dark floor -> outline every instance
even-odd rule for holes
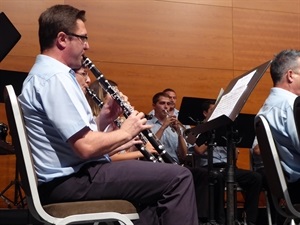
[[[27,209],[0,209],[0,225],[34,225],[39,225],[42,223],[38,223],[31,215]]]

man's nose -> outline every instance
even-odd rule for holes
[[[89,76],[87,76],[86,83],[89,84],[91,83],[91,80]]]

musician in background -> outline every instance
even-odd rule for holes
[[[176,118],[178,118],[179,112],[179,111],[180,110],[176,109],[176,105],[177,97],[175,90],[170,88],[167,88],[162,91],[162,92],[167,94],[169,97],[171,101],[169,111],[169,115],[176,116]],[[151,110],[149,113],[149,115],[154,115],[154,110]]]
[[[172,158],[179,164],[183,163],[186,157],[188,149],[188,145],[183,136],[183,130],[182,126],[180,126],[176,116],[170,116],[167,112],[169,111],[172,104],[171,100],[168,94],[163,92],[159,92],[154,95],[152,99],[152,104],[154,112],[152,119],[148,120],[148,124],[151,124],[152,126],[151,130],[157,137],[165,147],[165,149]],[[203,218],[207,218],[208,212],[208,177],[207,170],[199,168],[187,168],[191,170],[193,175],[194,179],[198,209],[198,215],[200,220]]]
[[[135,159],[143,159],[144,157],[142,153],[134,146],[119,152],[112,155],[110,155],[111,160],[114,161],[130,160]],[[93,114],[93,115],[96,119],[101,110],[101,109],[97,103],[95,102],[93,98],[86,93],[86,86],[88,79],[84,82],[81,75],[77,74],[77,70],[75,71],[76,75],[76,78],[79,83],[84,88],[87,100],[92,110]],[[105,103],[107,100],[107,96],[109,96],[109,94],[104,91],[100,84],[98,80],[96,80],[90,84],[89,87],[99,99]],[[110,124],[105,130],[107,132],[119,129],[119,126],[124,122],[126,118],[122,115],[117,118],[117,120]],[[156,154],[157,156],[157,152],[150,143],[151,142],[147,142],[146,147],[146,149],[152,154]],[[117,90],[117,83],[111,80],[108,80],[110,84],[116,88]]]
[[[246,216],[247,225],[252,225],[256,224],[257,217],[258,213],[258,208],[259,198],[261,190],[262,184],[262,178],[260,174],[253,171],[236,168],[236,180],[239,185],[245,193],[245,201],[244,208]],[[214,173],[216,177],[215,192],[215,196],[214,200],[215,210],[216,220],[221,224],[225,224],[224,201],[224,187],[226,171],[227,161],[227,147],[223,146],[212,146],[213,163],[214,171],[218,172],[218,174]],[[194,155],[200,155],[200,161],[196,160],[196,166],[208,168],[208,161],[207,152],[208,148],[207,144],[203,144],[199,146],[195,144],[191,150],[194,151]],[[202,105],[203,114],[206,120],[208,115],[212,112],[215,105],[215,102],[211,100],[206,100]],[[236,154],[238,156],[238,150]]]
[[[170,115],[173,115],[177,117],[178,119],[179,112],[179,111],[180,110],[176,109],[176,105],[177,97],[175,90],[170,88],[166,88],[166,89],[162,91],[167,94],[169,97],[171,101],[169,112]]]
[[[88,88],[91,82],[91,80],[88,73],[88,68],[87,68],[83,66],[79,68],[74,70],[75,72],[76,79],[80,87],[84,94],[88,93],[87,92],[86,88]]]
[[[96,96],[104,102],[106,101],[106,98],[107,94],[100,85],[98,80],[96,80],[89,84],[89,88],[96,94]],[[99,115],[101,108],[97,105],[93,99],[88,96],[87,95],[87,99],[89,104],[90,105],[94,116],[96,117]],[[111,80],[108,80],[108,81],[114,88],[118,88],[118,87],[117,83]]]
[[[122,199],[130,201],[137,206],[140,218],[135,224],[153,224],[168,225],[181,224],[198,225],[197,210],[192,175],[186,168],[164,163],[143,162],[136,160],[126,160],[112,163],[109,155],[141,142],[134,139],[140,132],[151,128],[146,119],[143,113],[134,110],[118,130],[107,132],[102,131],[122,113],[122,108],[110,96],[98,115],[100,123],[98,131],[92,112],[84,95],[75,77],[75,73],[73,69],[81,67],[84,53],[89,49],[88,37],[85,25],[85,11],[77,9],[69,5],[54,5],[43,12],[39,18],[39,37],[41,54],[38,55],[35,63],[24,82],[21,94],[18,98],[24,115],[25,124],[32,153],[37,177],[39,194],[43,205],[58,202],[86,201],[104,199]],[[121,95],[126,102],[127,96]]]
[[[97,97],[104,103],[107,102],[107,94],[100,85],[98,80],[94,80],[89,86],[90,90],[94,92]],[[94,117],[97,123],[98,114],[99,116],[101,109],[98,104],[98,103],[95,102],[94,99],[85,92],[86,94],[87,100],[90,106]],[[108,125],[105,129],[106,133],[108,131],[112,131],[118,129],[118,127],[114,120],[112,123]],[[113,81],[109,80],[110,84],[115,88],[117,89],[117,84]],[[123,115],[120,115],[118,118],[119,122],[122,118],[122,121],[124,121],[124,119]]]

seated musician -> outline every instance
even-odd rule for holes
[[[162,92],[166,93],[169,96],[170,100],[170,105],[169,109],[168,114],[172,116],[176,116],[178,119],[179,111],[176,107],[177,95],[174,89],[170,88],[167,88],[162,91]],[[149,113],[149,115],[154,115],[154,110],[152,109]]]
[[[18,99],[24,115],[24,119],[33,158],[38,184],[38,189],[42,204],[47,204],[59,202],[86,201],[108,199],[123,199],[132,202],[138,209],[139,219],[135,224],[155,224],[168,225],[181,224],[198,225],[197,210],[192,175],[186,168],[164,163],[156,163],[133,160],[125,160],[112,163],[109,155],[128,147],[141,142],[133,139],[141,132],[150,128],[143,113],[134,110],[118,130],[103,132],[106,127],[122,113],[123,108],[111,98],[105,103],[99,115],[98,126],[95,121],[87,101],[78,83],[73,69],[81,67],[84,53],[89,49],[87,30],[85,26],[85,12],[69,5],[55,5],[45,10],[39,17],[39,35],[41,54],[38,55],[34,65],[23,83],[22,91]],[[121,95],[122,99],[127,100],[127,96]]]
[[[300,51],[295,49],[288,49],[280,52],[273,58],[270,69],[270,72],[273,83],[273,87],[271,88],[270,93],[257,115],[263,115],[267,120],[270,126],[274,139],[275,139],[282,166],[286,176],[288,189],[292,203],[300,203],[300,196],[299,192],[300,186],[300,143],[294,116],[294,101],[300,94]]]
[[[179,164],[184,161],[187,153],[188,147],[187,143],[183,136],[183,127],[179,123],[176,116],[170,116],[168,113],[170,108],[171,102],[169,95],[163,92],[159,92],[154,95],[152,99],[152,103],[154,115],[147,123],[152,125],[151,131],[159,138],[161,142],[164,146],[169,155]],[[198,209],[199,219],[207,218],[208,212],[208,177],[207,170],[199,168],[192,168],[186,167],[192,171],[194,179]]]

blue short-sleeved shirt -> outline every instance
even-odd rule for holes
[[[294,182],[300,179],[300,174],[300,145],[296,127],[295,124],[293,112],[293,108],[294,102],[297,96],[291,92],[288,91],[281,88],[274,87],[272,88],[268,97],[257,115],[262,115],[266,118],[269,123],[271,130],[277,145],[283,168],[286,173],[286,177],[288,182]]]
[[[164,145],[165,149],[172,158],[178,163],[179,163],[178,152],[178,134],[174,131],[168,126],[164,131],[162,136],[160,140],[163,145]],[[147,124],[150,124],[154,126],[151,129],[151,130],[154,134],[159,130],[162,125],[162,124],[154,115],[153,118],[149,120],[148,120]],[[186,128],[189,128],[189,126],[186,126]],[[189,144],[186,145],[189,146]]]
[[[58,61],[46,55],[38,55],[35,63],[28,76],[25,80],[23,84],[22,92],[18,98],[24,115],[25,123],[29,138],[29,142],[32,149],[32,152],[39,183],[48,182],[55,178],[68,175],[78,171],[86,161],[82,159],[75,153],[67,142],[68,139],[79,131],[86,127],[96,131],[97,127],[95,122],[89,105],[79,85],[76,80],[74,71],[70,68]],[[105,157],[99,160],[108,161]]]

